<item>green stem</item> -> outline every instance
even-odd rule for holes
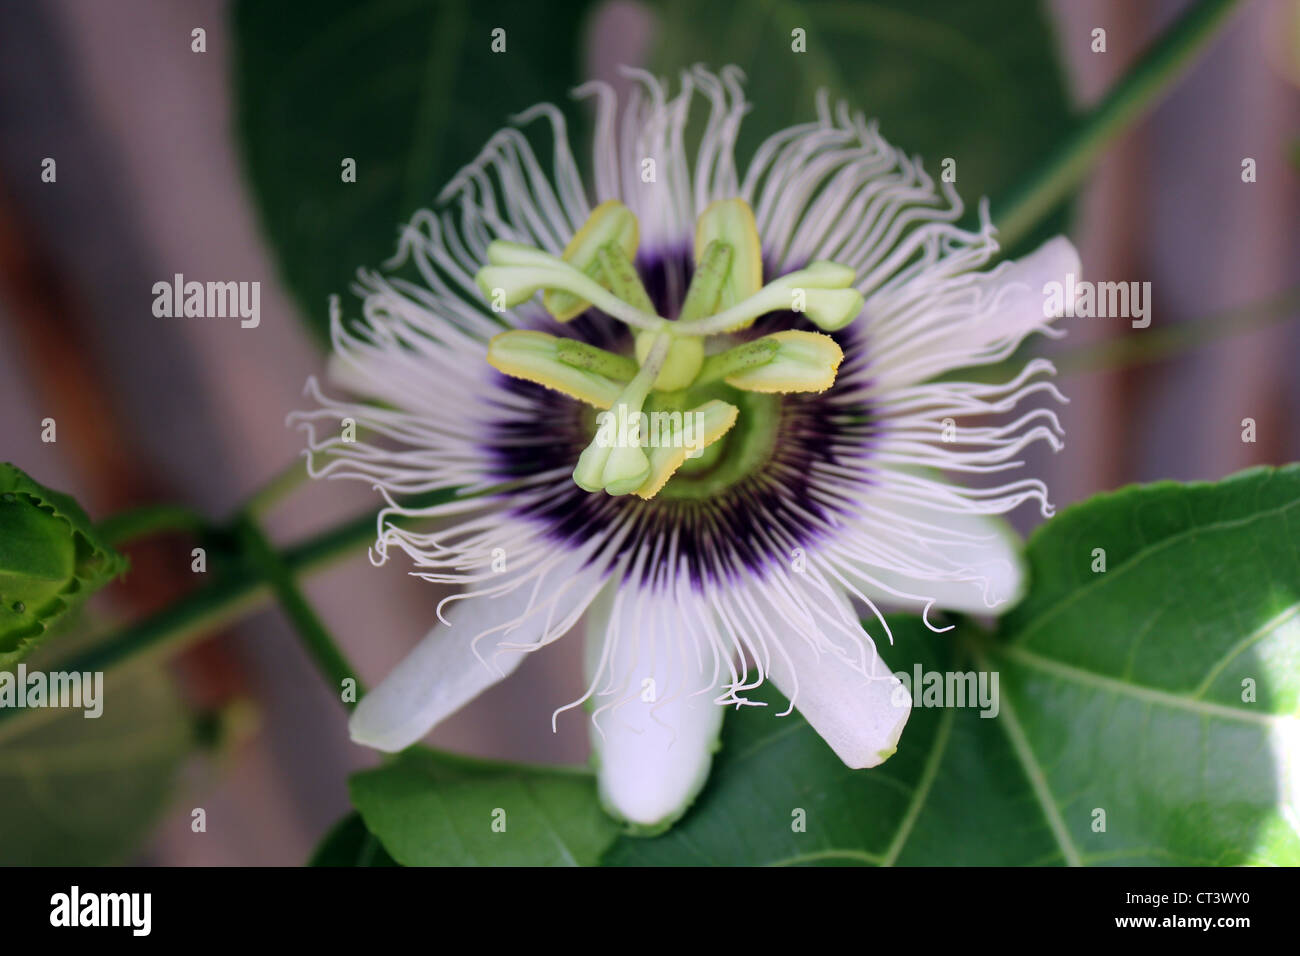
[[[111,546],[118,547],[137,539],[159,533],[174,532],[199,532],[209,529],[209,524],[205,518],[191,509],[179,505],[160,504],[139,507],[113,515],[98,524],[96,529],[102,539]]]
[[[1001,246],[1010,248],[1050,214],[1086,176],[1105,147],[1157,101],[1159,97],[1193,61],[1234,8],[1238,0],[1198,0],[1144,52],[1138,61],[1091,111],[1037,172],[1029,177],[1010,197],[994,206],[992,216]]]
[[[1295,288],[1266,301],[1217,313],[1196,320],[1166,325],[1072,349],[1054,360],[1060,374],[1065,375],[1146,364],[1168,358],[1232,336],[1262,329],[1300,316],[1300,288]]]
[[[243,546],[244,554],[270,586],[282,609],[293,625],[317,667],[337,694],[350,679],[356,692],[351,698],[352,706],[364,691],[351,665],[299,587],[294,573],[250,515],[245,515],[236,521],[236,533]]]
[[[1193,320],[1149,328],[1095,343],[1075,347],[1048,354],[1060,375],[1065,376],[1132,367],[1168,359],[1220,340],[1259,330],[1300,317],[1300,288],[1294,288],[1268,300],[1223,311]],[[1043,354],[1035,342],[1023,346],[1007,359],[992,365],[957,370],[945,376],[947,380],[993,383],[1002,382],[1014,376],[1034,354]]]
[[[170,504],[151,504],[121,512],[105,519],[97,525],[97,530],[102,539],[111,546],[120,547],[138,539],[161,533],[176,532],[200,533],[213,530],[213,525],[203,515],[185,506]],[[241,509],[241,514],[260,515],[303,483],[308,477],[305,460],[299,459],[275,476],[252,495]]]
[[[276,503],[295,490],[307,480],[308,476],[305,458],[300,458],[277,474],[252,495],[241,508],[241,513],[253,516],[263,515]]]

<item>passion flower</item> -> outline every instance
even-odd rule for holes
[[[1057,398],[1048,361],[1033,360],[1004,385],[961,382],[947,372],[1006,360],[1030,332],[1053,333],[1041,288],[1080,270],[1074,247],[1059,237],[1022,260],[982,272],[998,249],[985,206],[974,231],[957,226],[964,208],[951,184],[937,183],[860,116],[819,96],[815,120],[773,133],[741,169],[733,157],[745,103],[739,69],[687,72],[676,95],[642,72],[627,103],[599,82],[575,91],[596,100],[591,182],[583,182],[559,109],[545,103],[523,112],[402,231],[397,253],[382,271],[361,271],[362,319],[333,315],[334,372],[359,400],[334,400],[307,384],[319,408],[293,416],[307,431],[312,474],[371,481],[386,498],[371,559],[381,564],[398,548],[425,579],[462,588],[438,607],[439,624],[354,711],[353,739],[383,750],[401,749],[586,617],[587,692],[566,707],[588,706],[601,795],[609,811],[646,832],[680,817],[705,781],[725,705],[749,704],[746,694],[769,678],[849,767],[873,767],[893,753],[910,708],[871,636],[890,638],[881,607],[982,611],[1018,597],[1023,575],[1012,538],[995,517],[1031,499],[1050,515],[1045,486],[1031,477],[968,488],[945,477],[1013,471],[1023,448],[1039,440],[1060,448],[1060,424],[1048,408],[1015,413],[1035,393]],[[455,486],[452,502],[424,509],[402,505],[399,496]],[[550,129],[549,170],[524,134],[539,120]],[[335,429],[346,418],[364,429],[360,441]],[[411,531],[410,519],[438,519],[434,531]]]

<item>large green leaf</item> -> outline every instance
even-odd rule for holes
[[[1002,622],[1007,641],[988,656],[1003,675],[1003,722],[1066,860],[1102,863],[1248,864],[1300,862],[1300,555],[1300,467],[1252,469],[1215,484],[1160,484],[1126,489],[1070,510],[1038,532],[1028,547],[1034,584],[1025,602]],[[1106,811],[1106,832],[1091,828],[1095,808]],[[1093,571],[1100,549],[1105,553],[1106,571]]]
[[[240,0],[234,10],[237,117],[247,176],[284,275],[312,329],[327,334],[327,295],[347,292],[359,266],[376,266],[392,254],[398,229],[417,209],[430,206],[455,170],[472,159],[507,117],[543,99],[566,105],[568,90],[579,81],[578,67],[585,3],[546,4],[520,1],[487,4],[464,0],[387,0],[360,4],[352,0],[302,0],[272,3]],[[492,30],[506,30],[506,52],[492,53]],[[343,159],[356,160],[356,182],[342,181]]]
[[[557,768],[533,768],[487,763],[416,748],[409,750],[381,768],[356,774],[350,781],[351,799],[369,829],[393,858],[404,865],[594,865],[615,835],[617,825],[600,811],[593,779],[587,772]]]
[[[761,138],[783,126],[810,120],[817,91],[823,88],[880,123],[881,133],[895,146],[924,159],[927,171],[937,179],[942,159],[955,159],[956,187],[970,207],[982,196],[1000,196],[1040,163],[1070,126],[1071,115],[1054,37],[1041,3],[1031,0],[971,3],[966,0],[875,0],[871,2],[724,0],[703,4],[690,0],[664,0],[653,62],[657,73],[670,74],[700,62],[716,67],[733,62],[747,74],[746,94],[755,110],[742,126],[738,156],[747,158]],[[793,52],[792,30],[804,30],[807,53]],[[1061,229],[1061,216],[1040,228],[1031,240]]]
[[[749,709],[729,718],[711,781],[692,812],[674,830],[654,840],[619,839],[605,856],[608,863],[1158,864],[1293,864],[1300,861],[1297,712],[1300,695],[1300,551],[1300,467],[1252,470],[1215,485],[1158,484],[1101,496],[1067,511],[1036,533],[1027,550],[1033,576],[1030,594],[992,639],[964,624],[957,637],[929,635],[914,622],[900,622],[886,657],[897,669],[968,670],[972,665],[999,674],[999,712],[988,719],[973,708],[915,709],[895,756],[874,771],[848,771],[802,721]],[[806,810],[806,833],[792,830],[792,814]],[[1107,570],[1095,563],[1104,548]]]

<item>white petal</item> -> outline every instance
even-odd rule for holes
[[[877,653],[874,641],[839,585],[828,581],[812,559],[800,573],[788,573],[772,568],[766,578],[750,583],[731,605],[746,604],[753,612],[746,642],[772,681],[849,767],[857,768],[875,766],[893,754],[910,710],[910,698]],[[740,621],[745,616],[732,613],[729,618]]]
[[[438,625],[403,659],[384,681],[362,698],[348,723],[352,738],[357,743],[388,752],[398,751],[419,740],[439,722],[459,709],[487,688],[510,674],[523,659],[523,652],[506,652],[493,662],[496,669],[485,666],[472,651],[470,637],[475,632],[465,628]],[[480,608],[466,606],[457,617],[461,621],[470,620],[472,612]],[[479,599],[475,604],[491,607],[491,599]]]
[[[362,697],[349,722],[352,739],[359,743],[392,753],[415,743],[441,721],[490,686],[509,675],[521,662],[526,652],[508,647],[497,654],[498,642],[528,644],[560,636],[556,631],[571,615],[575,620],[592,595],[594,584],[580,580],[583,556],[575,553],[548,567],[538,584],[537,575],[524,571],[514,576],[519,585],[504,593],[485,593],[454,604],[446,614],[451,626],[437,625],[378,686]],[[566,584],[553,606],[543,602]],[[475,638],[486,635],[477,645],[481,659],[474,651]]]
[[[1063,312],[1054,306],[1051,283],[1061,284],[1057,298],[1062,298],[1068,275],[1072,275],[1071,289],[1081,276],[1080,256],[1070,241],[1060,235],[1049,240],[1033,252],[977,277],[961,276],[930,281],[922,274],[893,294],[867,300],[867,327],[871,356],[870,375],[880,392],[929,380],[948,371],[1000,361],[1013,353],[1025,337],[1034,332],[1050,332],[1052,324]]]
[[[597,691],[610,690],[593,698],[596,708],[592,737],[601,799],[610,812],[644,831],[657,832],[681,817],[705,783],[721,727],[724,709],[713,701],[721,690],[714,686],[714,656],[677,617],[677,602],[647,595],[627,584],[621,588],[609,587],[593,604],[587,619],[588,671],[596,680]]]
[[[818,653],[805,641],[796,637],[782,643],[789,661],[783,655],[773,655],[770,678],[848,767],[856,769],[877,766],[894,753],[911,708],[911,699],[902,683],[893,676],[880,658],[875,656],[866,674],[830,653]]]
[[[1023,595],[1026,579],[1019,540],[1007,523],[996,515],[973,512],[967,499],[953,498],[947,505],[951,510],[920,500],[888,482],[889,472],[881,468],[879,476],[899,497],[881,492],[869,500],[884,521],[892,527],[895,546],[892,565],[884,557],[877,562],[839,565],[848,580],[879,607],[915,607],[917,601],[932,602],[936,608],[969,613],[984,613],[1016,604]],[[870,533],[880,535],[880,525],[873,522]]]
[[[1034,251],[989,274],[989,295],[996,296],[1005,289],[998,309],[981,323],[973,323],[965,333],[970,336],[972,346],[982,345],[982,340],[991,341],[1013,336],[1019,339],[1064,314],[1061,309],[1047,309],[1049,298],[1046,288],[1052,282],[1065,284],[1067,275],[1072,275],[1075,283],[1081,278],[1081,262],[1077,251],[1067,237],[1057,236],[1046,241]]]

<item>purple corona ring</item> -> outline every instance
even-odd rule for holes
[[[438,607],[436,626],[354,711],[353,739],[389,752],[408,746],[535,651],[577,629],[586,630],[586,693],[556,710],[588,709],[601,798],[609,811],[642,833],[665,828],[684,812],[705,782],[724,712],[769,678],[796,709],[851,768],[874,767],[894,753],[911,704],[883,657],[892,639],[883,610],[985,612],[1018,599],[1024,577],[1014,537],[999,517],[1027,501],[1051,514],[1043,483],[1015,475],[1023,448],[1039,440],[1060,449],[1060,423],[1037,399],[1059,400],[1048,361],[1032,359],[1000,385],[962,381],[957,369],[1006,361],[1033,332],[1057,335],[1042,288],[1080,273],[1074,247],[1057,237],[1022,259],[985,269],[999,249],[984,206],[974,230],[958,227],[964,208],[951,184],[933,182],[917,160],[891,147],[863,117],[820,96],[810,122],[773,132],[743,164],[734,155],[746,103],[739,69],[687,71],[675,89],[638,70],[624,102],[604,83],[576,90],[596,107],[589,180],[579,171],[560,111],[546,103],[522,112],[402,231],[397,253],[382,271],[360,271],[361,315],[350,319],[334,308],[332,377],[349,398],[328,397],[310,381],[315,408],[291,416],[306,431],[312,475],[369,481],[386,498],[371,559],[381,565],[399,550],[423,579],[460,587]],[[455,487],[455,499],[429,508],[410,507],[408,495]],[[350,417],[362,431],[341,436],[337,423]]]

